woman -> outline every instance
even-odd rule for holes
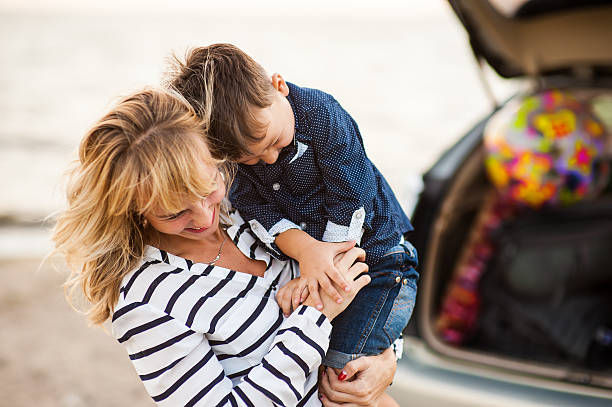
[[[54,234],[57,250],[65,255],[73,273],[66,285],[73,291],[80,287],[91,304],[88,316],[97,325],[111,318],[114,337],[125,346],[140,378],[154,401],[163,406],[204,405],[317,405],[317,370],[327,348],[332,319],[343,310],[369,279],[366,275],[356,278],[367,266],[354,260],[363,260],[363,251],[338,244],[338,267],[346,271],[352,287],[340,305],[326,296],[323,311],[317,311],[309,298],[285,319],[274,299],[277,290],[297,275],[292,262],[275,261],[256,240],[240,215],[225,208],[226,181],[230,178],[222,163],[212,158],[203,139],[207,126],[182,99],[165,91],[144,90],[126,98],[91,129],[81,143],[78,162],[72,173],[67,195],[68,207],[58,220]],[[334,405],[338,402],[365,402],[375,405],[392,376],[395,366],[388,354],[356,361],[349,376],[361,370],[367,378],[375,377],[374,384],[358,383],[361,390],[323,374],[321,388],[323,405]]]

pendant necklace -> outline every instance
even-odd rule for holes
[[[226,233],[222,233],[224,234],[224,238],[220,245],[218,252],[215,258],[214,258],[210,261],[206,263],[210,265],[210,266],[214,266],[220,259],[222,251],[223,246],[225,242],[227,239],[227,235]]]

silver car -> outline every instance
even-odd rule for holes
[[[503,78],[524,78],[529,85],[528,90],[499,105],[442,156],[423,177],[423,186],[412,219],[415,230],[408,237],[418,249],[421,273],[417,303],[411,322],[404,333],[405,346],[390,393],[403,406],[612,406],[612,188],[609,180],[612,100],[612,1],[579,0],[449,0],[450,5],[466,29],[475,56],[481,65],[487,63]],[[550,205],[523,211],[520,216],[502,216],[488,231],[488,239],[482,248],[484,258],[468,288],[461,286],[462,293],[453,293],[459,273],[480,230],[484,230],[482,217],[495,191],[484,165],[487,150],[483,143],[494,119],[512,103],[551,89],[607,98],[607,117],[600,118],[607,132],[607,149],[599,154],[595,171],[599,174],[597,195],[570,205]],[[447,301],[453,294],[475,304],[473,309],[448,310]],[[448,313],[454,313],[455,325],[448,322]]]

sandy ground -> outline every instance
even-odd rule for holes
[[[38,270],[40,260],[26,260],[0,261],[0,320],[3,326],[0,332],[0,406],[13,407],[35,406],[44,407],[149,406],[153,404],[136,375],[123,348],[101,328],[88,327],[84,317],[73,311],[64,299],[61,286],[65,276],[48,263]]]

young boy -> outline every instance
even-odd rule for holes
[[[335,256],[349,249],[356,243],[365,250],[371,283],[362,289],[348,309],[334,320],[330,348],[323,364],[339,369],[358,356],[378,354],[392,345],[408,322],[414,305],[418,280],[416,251],[402,236],[413,228],[387,182],[366,155],[357,124],[332,96],[317,90],[299,87],[287,82],[277,72],[270,77],[261,66],[236,47],[228,44],[217,44],[191,50],[168,84],[179,91],[201,113],[206,103],[212,103],[209,133],[210,146],[216,157],[240,163],[230,193],[230,200],[261,240],[278,255],[284,254],[297,260],[300,266],[300,279],[286,287],[284,294],[290,301],[279,301],[286,314],[308,295],[312,295],[321,308],[318,290],[319,285],[332,295],[339,296],[331,281],[345,289],[347,283],[334,267]]]

